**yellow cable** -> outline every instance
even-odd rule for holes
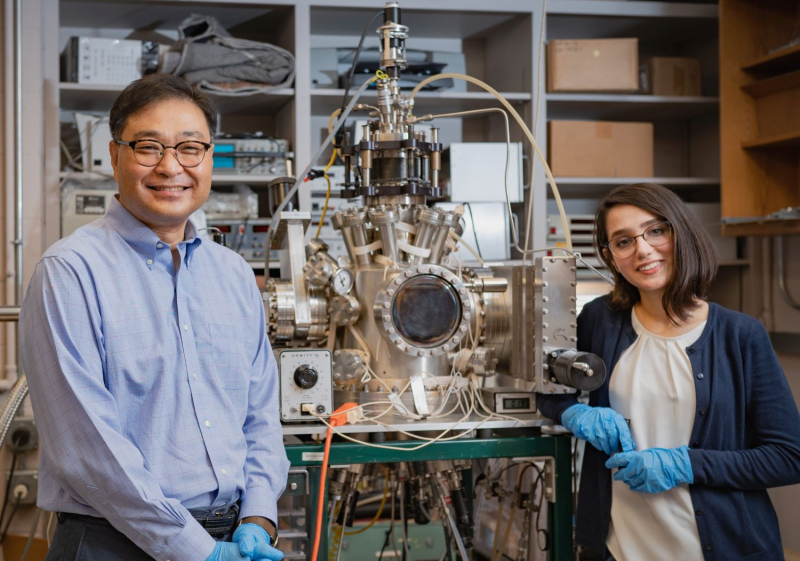
[[[328,211],[328,202],[331,197],[331,179],[328,175],[328,171],[331,167],[336,159],[336,149],[334,148],[330,160],[324,170],[322,170],[322,175],[328,183],[328,190],[325,194],[325,206],[322,207],[322,215],[319,220],[319,226],[317,226],[317,234],[313,237],[318,238],[319,234],[322,230],[322,226],[325,222],[325,215]],[[338,109],[331,114],[331,119],[336,113]]]
[[[378,521],[381,516],[388,496],[389,482],[389,469],[385,468],[385,483],[383,496],[377,512],[371,521],[364,527],[354,531],[344,532],[345,537],[346,536],[356,535],[364,532],[374,525]]]
[[[565,234],[567,248],[571,253],[573,250],[571,236],[563,204],[553,175],[544,155],[541,151],[530,130],[525,122],[514,108],[502,95],[489,85],[482,81],[467,75],[458,73],[444,73],[429,77],[421,81],[411,92],[409,96],[412,100],[420,90],[429,83],[438,80],[448,78],[452,78],[464,80],[479,86],[496,97],[508,110],[519,124],[532,146],[537,155],[542,163],[549,182],[560,213]],[[531,190],[533,186],[531,183]]]

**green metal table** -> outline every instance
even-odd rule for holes
[[[567,561],[573,559],[573,547],[570,448],[570,438],[562,436],[537,436],[533,437],[495,437],[484,439],[467,439],[433,443],[421,449],[409,452],[374,448],[369,446],[346,442],[331,444],[329,465],[339,465],[369,463],[385,463],[415,461],[532,457],[553,457],[555,465],[555,483],[556,503],[548,503],[548,515],[550,539],[549,556],[550,561]],[[321,467],[321,456],[324,448],[322,444],[290,444],[285,446],[292,467],[308,467],[311,507],[309,511],[311,522],[311,537],[316,531],[316,498],[319,493],[319,478]],[[419,442],[390,442],[394,447],[409,448],[417,447]],[[326,537],[323,532],[320,552],[327,552]],[[535,544],[535,535],[531,540]]]

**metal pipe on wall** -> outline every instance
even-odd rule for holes
[[[21,307],[23,295],[23,286],[22,282],[23,264],[22,244],[23,230],[22,222],[23,216],[23,197],[22,128],[22,96],[23,92],[22,79],[22,0],[15,0],[14,20],[15,30],[15,143],[15,194],[16,198],[15,213],[16,237],[14,241],[16,269],[15,274],[16,296],[16,305]]]
[[[779,290],[781,295],[786,303],[794,309],[800,310],[800,304],[789,294],[786,284],[786,273],[784,249],[784,236],[775,236],[776,248],[777,273]]]

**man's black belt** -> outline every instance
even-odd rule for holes
[[[232,532],[237,522],[239,514],[239,504],[234,504],[226,509],[210,511],[189,511],[195,519],[214,539],[219,539],[224,537]]]
[[[238,519],[239,511],[239,505],[235,504],[228,508],[211,511],[189,511],[193,517],[209,534],[212,538],[219,539],[223,538],[230,534],[234,529]],[[69,518],[114,527],[108,520],[102,518],[72,513],[58,512],[58,521],[62,523]]]

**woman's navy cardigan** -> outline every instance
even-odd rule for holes
[[[692,366],[696,392],[696,408],[689,453],[695,480],[689,487],[705,561],[764,560],[784,559],[778,522],[766,488],[800,483],[800,415],[765,328],[754,318],[711,303],[706,327],[698,340],[686,349]],[[610,295],[596,299],[585,306],[578,320],[578,349],[598,354],[605,361],[609,375],[601,387],[589,394],[590,406],[609,407],[609,380],[619,357],[635,340],[630,311],[616,312],[609,307]],[[582,469],[577,518],[577,543],[597,551],[604,551],[610,522],[612,474],[604,465],[609,456],[587,444]],[[546,416],[560,423],[562,413],[577,401],[574,395],[540,395],[536,396],[538,408]]]

